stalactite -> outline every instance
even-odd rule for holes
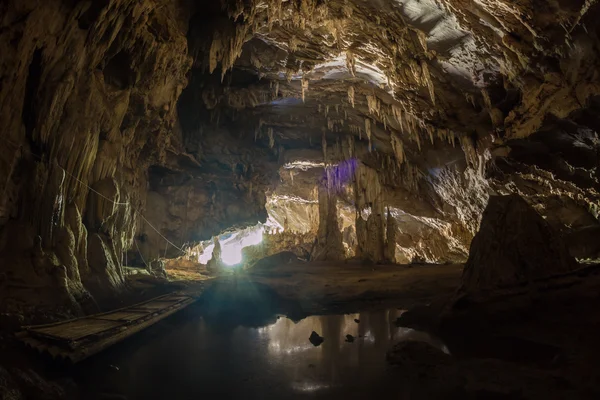
[[[428,88],[430,97],[433,105],[435,106],[435,94],[433,81],[432,81],[427,62],[425,61],[421,61],[422,75],[423,75],[422,79],[425,84]]]
[[[401,130],[404,130],[403,125],[402,110],[398,107],[396,105],[392,105],[391,107],[393,115],[399,125]]]
[[[218,30],[214,35],[209,52],[209,71],[211,74],[217,69],[218,63],[222,58],[223,47],[224,48],[222,39]]]
[[[434,143],[434,128],[432,126],[428,125],[427,125],[426,129],[429,135],[431,144],[433,145]]]
[[[490,110],[492,109],[492,105],[490,97],[488,91],[484,88],[482,88],[481,91],[482,96],[484,101],[484,103],[487,109]]]
[[[405,157],[404,150],[404,146],[402,140],[398,138],[395,134],[391,133],[391,144],[398,166],[401,166],[404,162]]]
[[[371,136],[372,132],[371,131],[371,121],[369,118],[365,118],[365,131],[367,135],[369,143],[368,142],[369,149],[369,153],[372,149],[371,142]]]
[[[353,86],[349,86],[348,89],[348,100],[354,109],[355,105],[355,90]]]
[[[373,95],[366,95],[369,112],[370,113],[374,115],[380,115],[380,102],[378,98],[373,94]]]
[[[273,128],[269,127],[267,131],[268,136],[269,140],[269,146],[271,149],[273,148],[275,143],[274,136]]]

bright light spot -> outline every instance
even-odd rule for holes
[[[310,350],[315,348],[313,345],[293,346],[282,347],[281,343],[275,342],[271,342],[268,349],[278,354],[293,354]]]
[[[223,264],[231,266],[239,264],[242,262],[242,249],[246,247],[260,244],[263,239],[264,226],[260,224],[256,226],[230,234],[224,239],[220,239],[221,251],[221,259]],[[204,242],[208,244],[204,249],[204,250],[198,257],[198,262],[206,265],[212,257],[215,245],[211,242]]]
[[[288,163],[286,163],[283,167],[283,168],[288,169],[300,169],[304,171],[307,171],[308,169],[315,168],[322,168],[326,165],[322,162],[316,162],[305,160],[298,160]]]
[[[372,212],[371,207],[368,207],[360,211],[361,218],[366,221],[367,221]]]
[[[212,258],[212,254],[214,249],[214,244],[211,243],[210,245],[206,247],[203,251],[198,257],[198,262],[202,264],[206,265],[211,258]]]
[[[299,383],[294,383],[292,384],[292,388],[297,391],[306,392],[313,392],[325,389],[327,389],[331,386],[325,384],[321,384],[308,382],[297,382]]]

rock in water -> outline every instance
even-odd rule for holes
[[[462,277],[462,292],[470,293],[512,286],[519,283],[527,282],[576,269],[578,264],[570,254],[567,247],[558,233],[530,206],[520,197],[516,195],[508,196],[492,196],[483,214],[479,232],[475,236],[471,244],[470,253]]]
[[[311,336],[310,334],[309,340],[316,348],[324,342],[324,338],[322,337],[314,331],[312,331]]]

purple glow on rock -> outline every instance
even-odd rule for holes
[[[325,175],[323,179],[324,184],[330,189],[333,189],[337,191],[343,190],[344,186],[352,181],[355,172],[358,166],[358,161],[354,158],[347,160],[345,160],[336,165],[325,167]]]

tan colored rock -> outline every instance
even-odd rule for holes
[[[319,185],[319,227],[314,247],[311,253],[311,260],[320,261],[326,260],[331,261],[345,260],[345,252],[342,240],[342,234],[340,230],[337,214],[337,195],[325,185]]]

